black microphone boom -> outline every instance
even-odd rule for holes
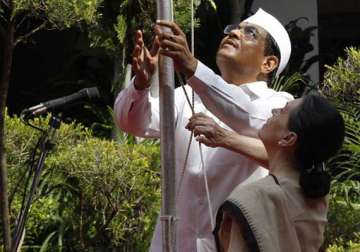
[[[38,115],[46,113],[50,111],[57,110],[61,108],[68,107],[82,102],[91,101],[91,102],[96,101],[100,99],[100,94],[97,88],[95,87],[91,87],[93,88],[85,88],[77,92],[70,95],[44,102],[37,105],[29,108],[24,111],[27,114]]]

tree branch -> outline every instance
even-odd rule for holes
[[[26,34],[22,36],[20,36],[16,39],[15,44],[15,46],[19,43],[27,39],[37,32],[43,29],[47,26],[48,22],[46,21],[39,26],[33,29],[33,30]]]
[[[0,8],[3,10],[0,13],[0,21],[4,23],[2,25],[0,22],[0,26],[5,32],[5,28],[7,25],[8,27],[10,22],[9,20],[10,14],[9,5],[5,0],[1,0],[0,4],[1,3],[4,7],[0,6]]]
[[[4,0],[1,1],[8,9],[9,5],[8,1]]]
[[[112,210],[112,212],[111,212],[109,217],[107,219],[105,223],[100,229],[100,230],[105,231],[108,226],[111,222],[114,217],[115,217],[118,212],[118,207],[112,203],[111,196],[109,193],[105,192],[104,193]]]
[[[17,24],[16,26],[16,30],[18,30],[22,24],[27,18],[27,16],[25,13],[22,18]]]

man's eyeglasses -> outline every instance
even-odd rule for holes
[[[227,25],[224,30],[224,34],[229,35],[233,30],[237,30],[244,34],[246,39],[253,40],[257,38],[259,34],[259,32],[257,28],[251,25],[241,25],[240,27],[240,24],[229,24],[231,25]]]

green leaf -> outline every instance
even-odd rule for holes
[[[52,238],[56,233],[57,232],[53,232],[49,234],[43,243],[39,251],[40,252],[45,252],[50,250],[50,246],[49,246],[50,244],[49,243]]]
[[[208,1],[213,9],[216,11],[217,9],[216,3],[212,0],[208,0]]]
[[[305,83],[303,78],[301,74],[297,72],[289,76],[282,76],[274,78],[270,85],[271,88],[277,91],[283,91],[293,93],[292,91],[294,91],[300,84],[301,83]]]
[[[117,19],[117,23],[118,24],[114,25],[114,30],[116,31],[118,40],[122,44],[124,43],[124,39],[126,35],[127,28],[126,24],[126,20],[125,16],[121,15],[118,15]]]

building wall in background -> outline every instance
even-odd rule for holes
[[[295,71],[297,67],[300,71],[301,68],[306,69],[306,73],[310,76],[311,80],[316,83],[319,81],[319,64],[318,57],[319,53],[318,32],[318,19],[317,0],[278,0],[274,1],[264,0],[254,0],[251,9],[253,13],[260,7],[277,17],[283,25],[287,25],[292,21],[299,19],[296,23],[296,27],[293,33],[296,33],[295,38],[293,35],[294,40],[292,44],[294,48],[293,52],[298,53],[297,55],[292,55],[292,63],[295,58],[304,57],[305,62],[299,65],[295,62]],[[308,35],[308,38],[303,37]]]

